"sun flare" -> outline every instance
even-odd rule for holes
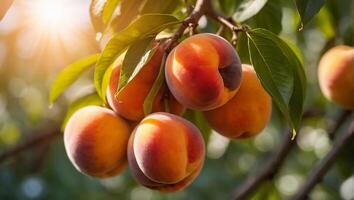
[[[84,1],[60,0],[23,0],[18,2],[19,11],[21,14],[23,19],[20,26],[21,32],[17,44],[20,56],[26,58],[37,57],[58,59],[56,60],[62,60],[63,56],[72,55],[74,51],[87,48],[88,35],[87,30],[90,30],[90,24],[88,14],[88,10]],[[62,64],[58,61],[58,65]],[[61,58],[58,57],[59,54]]]

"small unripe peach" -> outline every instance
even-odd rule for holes
[[[324,54],[320,61],[318,68],[318,76],[320,87],[325,97],[330,100],[347,109],[354,109],[354,48],[347,46],[338,46],[331,49]]]
[[[181,190],[187,186],[196,178],[203,166],[205,150],[203,139],[198,129],[190,122],[178,116],[167,113],[154,113],[144,118],[141,122],[135,129],[129,141],[128,150],[128,159],[130,168],[133,175],[139,183],[149,188],[165,192],[173,192]]]
[[[262,86],[253,68],[248,65],[242,65],[242,70],[243,74],[240,88],[234,97],[224,105],[216,109],[204,112],[204,115],[211,127],[219,133],[229,138],[246,138],[254,136],[261,132],[267,124],[270,118],[272,109],[271,98]]]
[[[127,164],[126,150],[130,133],[130,127],[122,118],[116,115],[113,111],[106,108],[95,106],[87,106],[75,112],[67,123],[64,133],[64,142],[67,155],[77,170],[88,175],[101,178],[115,176],[124,169]]]
[[[239,87],[241,78],[241,65],[239,57],[231,44],[221,37],[214,34],[205,33],[192,36],[183,41],[172,50],[167,59],[165,73],[168,86],[172,93],[180,103],[189,108],[197,110],[208,110],[216,108],[226,103],[229,99],[233,97]]]

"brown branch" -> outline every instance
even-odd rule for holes
[[[200,18],[209,11],[208,10],[212,9],[212,6],[210,0],[197,0],[195,7],[189,15],[189,16],[184,19],[181,25],[177,31],[174,34],[171,39],[166,42],[168,42],[165,47],[166,52],[168,52],[172,50],[172,49],[176,44],[178,40],[183,34],[185,30],[189,27],[196,27]]]
[[[292,133],[288,132],[283,138],[279,148],[267,162],[264,168],[256,174],[247,178],[247,179],[235,192],[233,196],[233,199],[245,199],[265,181],[270,180],[276,175],[280,168],[283,164],[287,156],[290,152],[292,148],[295,144],[295,140],[291,140],[292,136]]]
[[[199,19],[204,15],[207,15],[211,17],[220,23],[224,26],[228,27],[232,32],[233,33],[233,37],[231,42],[235,45],[236,45],[237,35],[237,33],[242,31],[246,31],[247,28],[242,26],[241,27],[236,25],[236,24],[232,19],[225,16],[221,13],[217,12],[214,8],[211,2],[211,0],[197,0],[196,4],[193,9],[189,15],[182,23],[182,24],[172,37],[171,39],[167,41],[167,43],[165,47],[166,52],[168,52],[172,50],[172,49],[176,44],[178,40],[183,34],[185,30],[189,27],[193,32],[196,27],[197,27]]]
[[[288,155],[292,149],[295,145],[295,141],[291,140],[291,134],[287,133],[284,137],[279,147],[269,159],[265,165],[265,167],[255,175],[249,176],[245,182],[236,190],[233,196],[233,199],[245,199],[254,191],[264,182],[272,179],[278,172],[284,163]],[[342,112],[333,125],[327,128],[333,132],[336,132],[349,116],[345,112]]]
[[[337,123],[337,121],[344,121],[351,115],[351,111],[349,110],[340,110],[340,113],[338,119],[335,121],[331,121],[330,124],[329,128],[327,130],[329,136],[332,141],[335,137],[335,134],[340,127],[341,125],[341,123]]]
[[[237,33],[239,32],[243,32],[247,31],[247,28],[243,26],[238,26],[235,22],[231,17],[227,17],[222,14],[223,13],[218,12],[214,9],[209,9],[207,13],[206,14],[212,18],[217,21],[223,26],[220,27],[226,27],[231,30],[233,37],[232,35],[231,43],[236,46],[237,38]]]
[[[60,129],[58,128],[54,128],[52,129],[41,132],[43,133],[32,133],[31,137],[28,138],[28,139],[21,143],[8,150],[7,150],[0,154],[0,164],[4,162],[4,161],[21,153],[31,149],[49,140],[53,139],[58,136],[60,136]]]
[[[353,120],[350,125],[348,130],[337,139],[334,145],[330,151],[324,158],[314,169],[309,176],[309,177],[305,183],[300,189],[297,193],[292,199],[293,200],[301,200],[306,198],[311,191],[316,185],[316,184],[320,182],[323,177],[329,170],[335,162],[336,159],[341,151],[348,143],[350,141],[354,138],[354,120]]]

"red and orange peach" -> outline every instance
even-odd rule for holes
[[[197,110],[208,110],[216,108],[226,103],[229,99],[233,97],[239,87],[241,78],[241,65],[239,57],[231,44],[221,37],[214,34],[205,33],[192,36],[184,40],[172,50],[167,59],[165,73],[168,86],[172,93],[180,103],[189,108]]]
[[[122,118],[116,115],[113,111],[106,108],[95,106],[87,106],[76,111],[69,120],[64,131],[64,142],[66,151],[69,158],[77,170],[88,175],[101,178],[115,176],[125,168],[127,164],[127,160],[126,151],[130,133],[130,127]]]
[[[205,150],[204,142],[200,132],[192,123],[178,116],[167,113],[152,113],[143,119],[133,132],[128,145],[128,159],[130,168],[133,175],[139,183],[149,188],[165,192],[173,192],[181,190],[191,183],[199,173],[203,166]]]
[[[254,136],[261,132],[266,125],[270,118],[272,109],[271,98],[262,86],[252,66],[248,65],[242,65],[243,74],[240,88],[234,97],[224,105],[216,109],[207,111],[204,112],[204,116],[211,127],[219,133],[229,138],[246,138]]]
[[[318,76],[320,87],[325,97],[330,100],[347,109],[354,109],[354,48],[352,47],[340,45],[333,48],[326,52],[321,59],[318,68]]]

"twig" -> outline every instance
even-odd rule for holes
[[[184,3],[186,8],[187,14],[190,14],[193,10],[194,7],[193,6],[189,1],[190,0],[184,0]]]
[[[232,30],[233,36],[233,37],[231,42],[235,45],[236,45],[237,35],[237,33],[242,31],[246,31],[247,28],[242,26],[241,27],[236,25],[236,23],[231,19],[233,18],[228,18],[223,15],[215,10],[211,2],[211,0],[197,0],[196,4],[194,8],[187,18],[182,22],[182,24],[172,37],[168,42],[165,47],[166,52],[169,52],[174,46],[178,40],[183,34],[185,30],[189,27],[192,29],[191,31],[197,27],[199,19],[204,15],[207,15],[213,18],[224,26],[225,26]]]
[[[305,111],[304,110],[303,117],[303,118],[307,118],[308,120],[308,118],[317,117],[323,117],[325,115],[325,111],[323,109],[315,108],[311,108],[309,109]]]
[[[53,129],[47,130],[42,133],[34,133],[32,134],[33,136],[29,138],[25,141],[6,151],[1,154],[0,155],[0,164],[9,158],[13,157],[21,153],[37,146],[41,144],[46,141],[50,140],[58,136],[60,136],[60,129],[58,128]]]
[[[247,28],[243,26],[240,26],[236,25],[235,21],[230,17],[227,17],[223,15],[224,14],[218,12],[214,9],[209,9],[207,15],[211,17],[215,20],[219,22],[222,26],[221,27],[225,26],[231,30],[233,37],[232,35],[231,43],[234,45],[236,45],[237,39],[237,33],[247,31]]]
[[[307,196],[316,185],[328,171],[334,163],[338,155],[341,151],[348,143],[350,141],[354,138],[354,120],[353,120],[350,125],[348,130],[337,139],[333,147],[330,151],[325,157],[315,168],[311,173],[309,177],[305,183],[300,189],[297,193],[292,199],[293,200],[301,200],[306,198]]]
[[[50,144],[51,140],[47,140],[39,145],[38,146],[36,153],[35,151],[36,156],[31,163],[29,170],[31,173],[35,173],[41,170],[41,168],[43,165],[48,153],[49,153],[50,148]]]
[[[170,40],[166,41],[168,42],[165,47],[166,52],[170,52],[178,40],[183,34],[185,30],[189,27],[196,27],[199,20],[204,14],[208,12],[207,10],[211,9],[211,4],[210,0],[197,0],[196,4],[193,10],[188,17],[184,20],[179,28],[175,33]]]
[[[273,155],[266,164],[264,168],[256,174],[252,176],[248,177],[248,178],[235,192],[233,196],[233,199],[246,199],[248,195],[258,188],[260,184],[267,180],[271,180],[277,173],[284,162],[284,161],[291,150],[295,143],[295,141],[291,139],[292,135],[290,132],[286,134],[283,138],[279,148]]]
[[[334,122],[332,121],[331,125],[327,130],[329,131],[327,131],[330,138],[332,141],[335,137],[335,135],[336,131],[341,127],[339,126],[343,123],[338,123],[338,121],[343,121],[343,122],[350,116],[351,112],[350,110],[340,110],[340,113],[338,119]]]
[[[292,149],[295,145],[295,141],[291,141],[291,134],[286,134],[283,139],[280,145],[278,150],[271,156],[265,165],[265,167],[259,172],[256,175],[248,177],[248,178],[236,191],[233,196],[233,199],[245,199],[262,184],[265,180],[270,180],[277,174],[281,167],[284,163],[286,158]],[[349,116],[344,111],[337,119],[333,125],[327,128],[329,130],[332,132],[336,132]]]

